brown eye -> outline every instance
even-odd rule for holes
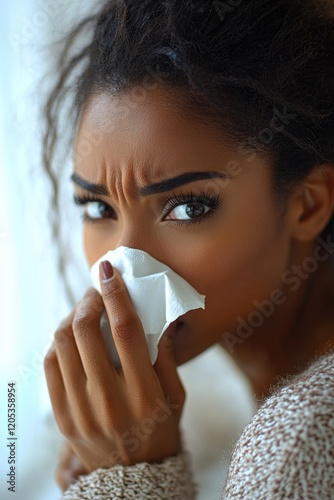
[[[165,200],[164,214],[168,216],[165,220],[181,225],[200,222],[203,222],[212,216],[216,214],[222,203],[219,195],[213,195],[204,192],[198,195],[194,195],[192,192],[189,194],[185,194],[175,195]],[[169,217],[172,213],[174,217]]]
[[[204,216],[210,209],[204,205],[200,203],[185,203],[178,206],[171,211],[168,215],[175,214],[169,220],[173,219],[177,219],[190,220],[199,217]]]
[[[75,195],[74,198],[74,203],[81,207],[82,211],[81,216],[83,221],[90,222],[96,222],[111,218],[115,219],[115,213],[113,209],[107,204],[101,200],[89,197],[89,196],[80,197]]]
[[[112,214],[112,209],[107,205],[103,202],[99,201],[91,202],[93,201],[86,203],[86,209],[85,211],[88,218],[93,219],[109,218]]]

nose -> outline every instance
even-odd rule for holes
[[[114,242],[113,248],[115,249],[121,246],[141,250],[146,252],[159,261],[161,256],[161,251],[159,251],[159,247],[156,236],[148,231],[140,224],[136,224],[132,223],[131,226],[127,226],[118,236]]]

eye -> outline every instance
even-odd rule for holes
[[[173,221],[178,224],[185,224],[203,222],[207,219],[215,214],[221,205],[221,201],[219,195],[214,195],[203,192],[198,195],[194,195],[192,192],[188,194],[173,195],[165,200],[166,204],[164,208],[165,215],[168,214],[169,216],[174,214],[174,216],[164,220]],[[178,220],[179,217],[182,220]]]
[[[186,225],[202,222],[215,215],[221,205],[221,201],[219,195],[213,195],[205,192],[195,195],[191,192],[187,194],[174,195],[165,199],[164,211],[164,218],[167,215],[172,216],[164,220],[173,224]],[[115,219],[116,215],[113,209],[107,204],[101,200],[90,195],[80,196],[74,195],[73,199],[75,204],[81,207],[86,206],[81,215],[83,222],[88,222],[97,223],[107,219]]]
[[[82,210],[81,217],[84,222],[98,222],[104,220],[104,219],[115,218],[115,212],[111,207],[101,200],[88,195],[80,196],[74,195],[73,199],[75,204],[81,207],[85,207],[85,210]]]
[[[172,218],[166,220],[171,220],[180,218],[184,220],[192,220],[196,218],[201,217],[211,210],[203,204],[198,202],[193,202],[191,203],[184,203],[176,206],[169,214],[170,215],[174,213],[174,217],[170,217]],[[185,217],[189,217],[188,219]]]

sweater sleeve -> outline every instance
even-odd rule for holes
[[[255,500],[318,499],[326,500],[334,499],[334,353],[324,356],[311,365],[302,373],[292,377],[284,387],[280,384],[263,404],[243,431],[232,452],[226,480],[222,488],[222,497],[226,500]]]
[[[88,500],[93,499],[104,500],[117,499],[140,500],[195,500],[198,488],[193,479],[192,467],[190,454],[185,450],[179,454],[165,459],[159,463],[142,462],[129,466],[117,465],[109,469],[99,468],[86,475],[79,476],[75,482],[63,493],[61,500]]]

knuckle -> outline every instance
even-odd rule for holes
[[[112,411],[111,404],[112,399],[113,395],[111,389],[110,391],[110,387],[105,385],[106,384],[100,384],[98,388],[95,387],[92,392],[97,399],[98,401],[98,407],[102,409],[100,410],[106,409],[107,412]]]
[[[118,281],[114,281],[112,286],[108,287],[104,292],[104,299],[109,301],[122,300],[125,296],[125,291],[124,287],[119,284]]]
[[[97,296],[95,300],[91,303],[91,307],[90,305],[92,311],[96,316],[101,314],[102,311],[104,307],[102,296]]]
[[[48,370],[52,365],[53,367],[54,362],[56,358],[55,352],[51,354],[47,354],[44,358],[43,362],[44,370]]]
[[[84,326],[87,320],[87,315],[86,313],[82,313],[76,315],[73,320],[73,329],[78,331],[85,327]]]
[[[96,289],[92,286],[91,286],[87,289],[86,296],[90,297],[94,297],[99,295],[99,294]]]
[[[94,314],[88,310],[84,310],[86,311],[82,312],[74,317],[73,324],[73,330],[75,334],[83,334],[87,331],[89,323],[91,322],[94,316]]]
[[[76,308],[76,312],[74,316],[73,323],[79,323],[80,327],[81,320],[85,322],[89,321],[93,321],[101,311],[103,307],[103,301],[101,296],[94,287],[89,287],[84,296]]]
[[[94,287],[89,287],[84,296],[81,302],[81,303],[84,308],[91,309],[100,309],[103,304],[103,302],[102,297]]]
[[[128,316],[127,318],[115,318],[113,323],[113,327],[112,329],[114,334],[118,339],[127,341],[131,340],[135,338],[137,334],[136,330],[137,328],[137,323],[136,319],[132,316]]]
[[[55,344],[56,346],[61,348],[66,346],[70,342],[72,335],[70,328],[67,326],[60,326],[56,331],[54,337]]]

